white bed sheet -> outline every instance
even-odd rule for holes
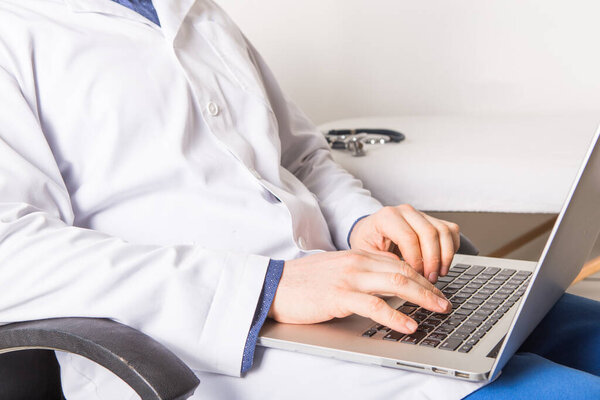
[[[320,126],[321,130],[352,128],[385,128],[398,130],[406,134],[406,140],[398,144],[374,145],[367,146],[367,155],[363,157],[352,157],[349,152],[333,150],[335,160],[360,179],[375,197],[387,205],[410,204],[421,210],[434,211],[469,211],[535,213],[557,213],[561,207],[600,120],[599,116],[571,117],[468,117],[446,116],[405,116],[385,118],[359,118],[336,121]]]

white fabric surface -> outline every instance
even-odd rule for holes
[[[399,371],[350,364],[291,353],[267,351],[263,361],[245,378],[208,375],[205,371],[239,375],[243,348],[262,285],[269,257],[289,259],[315,251],[345,248],[347,232],[356,218],[382,207],[358,182],[331,160],[329,149],[320,134],[295,107],[287,104],[269,71],[232,22],[209,0],[154,0],[162,26],[161,30],[134,12],[108,0],[0,0],[0,216],[0,281],[5,282],[0,299],[0,322],[69,316],[109,317],[143,331],[166,345],[201,376],[204,382],[195,399],[206,398],[202,393],[221,393],[222,398],[286,398],[308,390],[335,395],[351,389],[339,387],[343,381],[378,399],[409,388],[427,397],[456,399],[475,386]],[[131,392],[106,370],[80,357],[60,354],[64,389],[68,400],[123,399]]]
[[[421,210],[436,211],[474,211],[536,213],[557,213],[561,207],[600,120],[600,116],[586,116],[558,117],[554,116],[514,117],[411,116],[359,118],[336,121],[322,125],[319,129],[385,128],[398,130],[406,135],[406,141],[396,144],[367,146],[367,155],[363,157],[352,157],[349,152],[333,151],[334,159],[354,175],[362,180],[372,194],[386,205],[408,203]]]
[[[242,378],[197,371],[201,383],[191,399],[230,400],[281,400],[331,399],[352,400],[458,400],[482,386],[482,383],[475,383],[425,374],[408,372],[389,368],[352,363],[281,350],[257,347],[254,368]],[[140,398],[121,381],[117,379],[107,370],[97,368],[90,363],[70,362],[63,376],[79,378],[69,380],[85,387],[90,400],[103,399],[136,400]],[[87,379],[87,374],[93,371],[94,379]],[[77,359],[77,356],[67,355],[71,359]]]

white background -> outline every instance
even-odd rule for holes
[[[357,116],[450,114],[467,116],[480,115],[600,115],[600,2],[589,0],[330,0],[217,0],[232,16],[270,64],[285,91],[301,106],[316,123]]]

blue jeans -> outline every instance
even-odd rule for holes
[[[565,294],[556,304],[504,368],[498,379],[468,396],[465,400],[512,399],[525,399],[529,400],[544,399],[600,399],[600,302],[568,294]]]

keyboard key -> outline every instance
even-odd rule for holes
[[[434,332],[428,336],[428,339],[441,341],[447,338],[447,334],[438,333]]]
[[[391,331],[391,332],[384,336],[383,338],[384,340],[397,341],[401,339],[401,338],[405,336],[405,334],[399,332],[393,331]]]
[[[480,327],[486,331],[489,331],[493,326],[495,324],[489,323],[491,322],[487,322]]]
[[[452,304],[461,304],[467,301],[468,297],[458,296],[454,296],[450,299]]]
[[[513,275],[516,271],[517,270],[505,268],[500,270],[497,275],[505,276],[509,276]]]
[[[478,326],[482,324],[486,319],[487,318],[481,318],[471,317],[467,322],[474,325]]]
[[[455,350],[461,345],[462,341],[458,339],[448,339],[438,347],[441,349],[453,351]]]
[[[450,326],[440,326],[433,332],[436,333],[443,334],[447,334],[451,333],[454,329],[454,327]]]
[[[450,336],[450,339],[465,340],[470,334],[466,332],[458,331],[457,331]]]
[[[444,322],[441,326],[449,326],[456,327],[461,324],[462,321],[455,319],[448,319],[448,320]]]
[[[495,274],[499,272],[502,269],[495,267],[487,267],[484,272],[487,273]]]
[[[403,337],[400,341],[403,343],[414,344],[416,344],[426,337],[426,333],[421,331],[417,331],[411,335],[407,335]]]
[[[474,296],[470,299],[469,299],[468,303],[475,305],[480,305],[484,303],[484,301],[488,298],[482,298],[484,299]]]
[[[466,344],[464,344],[464,345],[460,347],[458,351],[462,353],[467,353],[471,350],[473,346]]]
[[[389,332],[391,329],[386,326],[382,325],[378,325],[375,329],[378,331],[384,331]]]
[[[449,284],[445,282],[441,282],[438,280],[434,285],[438,290],[442,290],[444,288]]]
[[[372,337],[376,332],[377,334],[377,330],[373,329],[370,329],[368,330],[361,335],[364,337]]]
[[[435,325],[430,325],[432,324],[424,323],[426,324],[422,324],[418,327],[418,331],[423,331],[421,332],[429,333],[433,331],[436,327]]]
[[[482,318],[486,318],[491,314],[481,310],[477,310],[476,312],[472,314],[473,317]]]
[[[466,324],[461,325],[457,331],[463,332],[471,334],[473,332],[477,329],[477,325],[472,324],[468,323],[464,323]]]
[[[472,310],[474,310],[478,308],[478,305],[476,304],[474,304],[469,301],[469,302],[466,303],[462,305],[461,309]]]
[[[485,268],[481,266],[476,266],[474,265],[467,271],[478,274],[482,272]]]
[[[494,291],[501,287],[501,284],[497,283],[489,283],[483,287],[486,289]]]
[[[407,315],[411,313],[417,309],[417,307],[415,306],[401,305],[397,310]]]
[[[427,338],[420,343],[421,346],[430,347],[436,347],[438,346],[440,342],[439,340],[435,340],[428,338]]]
[[[453,266],[452,265],[451,270],[455,270],[461,272],[466,270],[470,267],[469,265],[461,264],[457,264]]]
[[[462,286],[466,285],[470,280],[471,279],[459,278],[452,283],[454,284]]]
[[[463,314],[452,314],[449,319],[452,320],[464,321],[465,320],[467,316]]]
[[[495,311],[497,307],[493,305],[484,305],[478,309],[484,312],[489,315]]]
[[[420,313],[417,313],[411,316],[417,323],[420,323],[424,321],[428,316],[424,314]]]
[[[479,328],[481,329],[478,330],[474,333],[473,334],[469,340],[473,340],[475,339],[479,340],[485,336],[487,332],[483,329]]]
[[[459,315],[457,314],[464,315],[469,315],[474,311],[473,309],[461,308],[453,312],[453,315]]]

